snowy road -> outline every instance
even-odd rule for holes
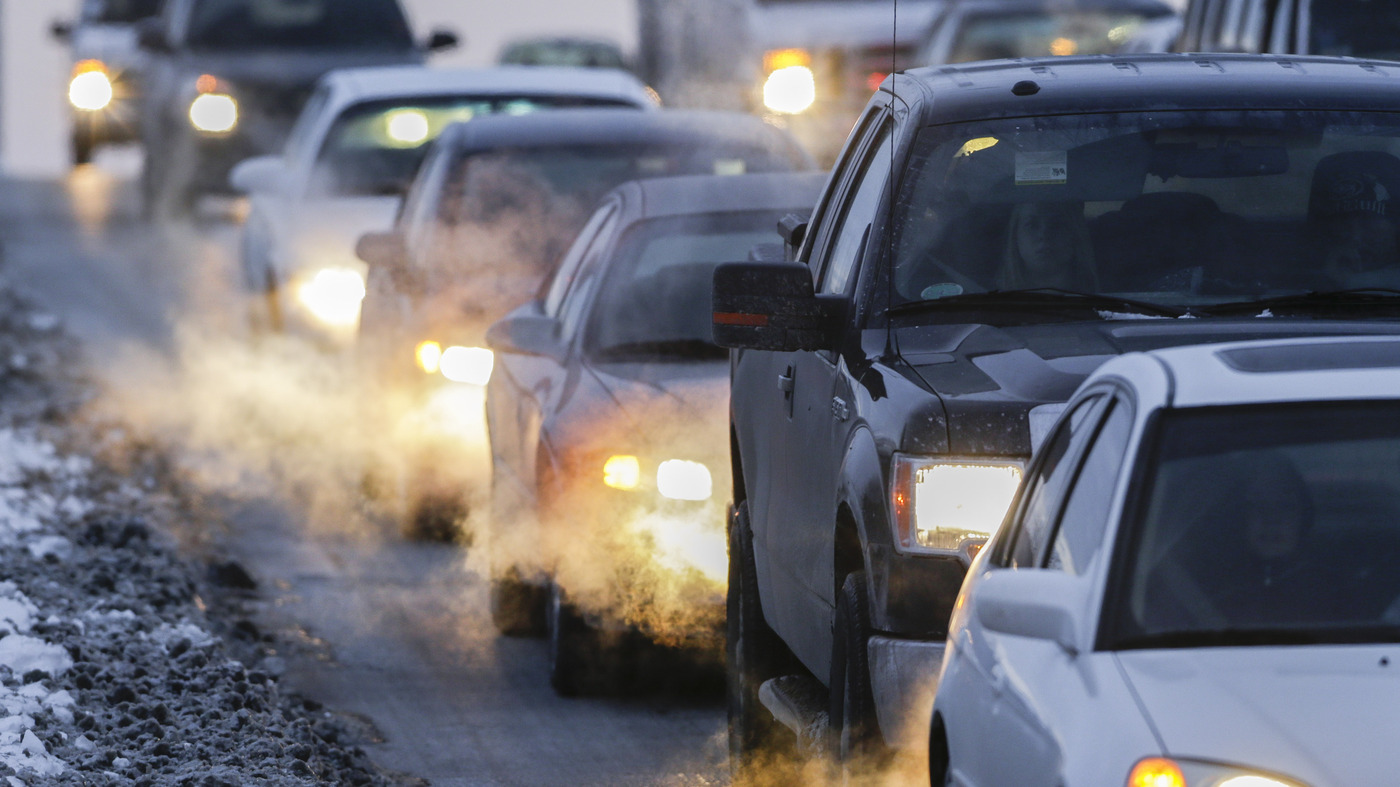
[[[688,698],[666,694],[627,700],[562,700],[546,683],[544,643],[495,637],[485,611],[485,591],[463,549],[367,535],[364,527],[343,526],[355,506],[325,498],[338,487],[319,481],[281,487],[241,480],[279,475],[241,465],[258,449],[284,449],[270,466],[335,464],[343,446],[314,444],[319,432],[303,430],[281,443],[249,440],[259,421],[218,411],[229,404],[205,379],[186,390],[169,381],[188,379],[192,363],[234,389],[255,377],[217,344],[191,344],[190,335],[205,337],[239,330],[243,312],[229,291],[236,228],[225,219],[207,217],[191,227],[156,234],[137,221],[131,162],[118,156],[60,182],[9,182],[0,203],[6,273],[83,341],[93,370],[132,400],[168,417],[172,402],[191,410],[180,422],[195,441],[190,451],[219,469],[198,476],[214,483],[227,523],[222,546],[258,581],[258,626],[289,641],[285,684],[339,710],[364,716],[384,740],[364,748],[384,768],[429,779],[433,785],[667,784],[706,785],[727,782],[722,700],[714,693]],[[276,492],[310,485],[315,491],[283,497]],[[282,389],[264,384],[248,397]]]

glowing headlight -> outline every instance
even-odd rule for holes
[[[785,114],[799,114],[810,108],[816,101],[816,87],[814,74],[808,66],[794,65],[775,70],[768,77],[763,87],[763,98],[765,106],[772,111]]]
[[[410,147],[418,146],[427,140],[430,134],[430,124],[427,116],[422,110],[414,109],[401,109],[388,113],[386,117],[386,130],[388,138],[395,144]]]
[[[356,325],[359,319],[361,304],[366,294],[366,290],[363,276],[355,270],[339,268],[327,268],[319,271],[309,280],[300,285],[297,291],[298,300],[318,320],[332,327],[348,328]]]
[[[450,381],[485,386],[489,381],[494,367],[494,355],[491,350],[483,348],[452,346],[443,351],[440,361],[440,370],[443,376]]]
[[[74,66],[74,75],[69,86],[68,97],[72,105],[77,109],[85,111],[99,111],[108,106],[114,98],[114,88],[104,64],[95,60],[85,60]]]
[[[218,134],[230,132],[237,126],[239,118],[238,104],[232,96],[220,93],[204,93],[195,98],[190,107],[189,116],[192,125],[199,131]]]
[[[979,542],[993,535],[1004,518],[1020,482],[1021,466],[1013,461],[943,460],[896,454],[891,497],[898,546],[904,552],[952,554],[966,554],[971,542]]]
[[[713,483],[711,473],[705,465],[695,462],[679,460],[668,460],[660,464],[657,474],[657,488],[659,493],[666,498],[685,501],[704,501],[711,497],[713,490]]]
[[[605,461],[603,473],[603,480],[606,486],[622,490],[632,490],[637,488],[640,484],[641,473],[639,460],[636,456],[624,455],[615,455]]]
[[[427,374],[436,374],[439,370],[443,354],[442,346],[436,341],[426,341],[419,344],[415,350],[415,359],[419,367]]]
[[[1301,782],[1256,773],[1242,768],[1158,757],[1140,759],[1128,776],[1127,787],[1305,787]]]

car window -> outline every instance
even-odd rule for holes
[[[850,195],[844,211],[833,229],[834,235],[819,272],[819,292],[834,294],[845,293],[862,254],[869,231],[887,189],[892,140],[891,128],[887,123],[880,131],[881,136],[874,148],[868,153],[855,182],[854,193]]]
[[[414,257],[421,256],[433,232],[436,216],[436,206],[450,167],[452,157],[450,151],[445,148],[438,148],[429,158],[409,192],[400,212],[399,225],[405,235],[405,243]]]
[[[1081,402],[1061,420],[1059,426],[1042,448],[1042,457],[1026,482],[1023,501],[1018,510],[1017,523],[1013,529],[1010,544],[1001,564],[1015,568],[1037,567],[1044,551],[1080,453],[1098,419],[1105,397],[1097,396]]]
[[[313,137],[321,120],[321,116],[330,100],[332,91],[330,87],[324,85],[317,88],[307,101],[290,131],[285,148],[284,157],[288,164],[303,162],[310,157],[315,141]]]
[[[848,143],[845,148],[843,157],[833,169],[834,177],[828,180],[812,214],[800,258],[811,264],[813,250],[825,247],[837,218],[836,209],[843,194],[843,187],[849,178],[842,178],[843,174],[849,172],[855,165],[854,160],[860,151],[860,145]],[[885,110],[877,108],[869,112],[854,128],[851,135],[852,140],[863,139],[870,131],[872,126],[885,115]]]
[[[613,212],[603,223],[596,238],[581,259],[576,280],[567,290],[561,303],[559,317],[561,338],[568,342],[577,334],[587,313],[587,308],[594,290],[604,273],[605,266],[599,262],[613,245],[619,212]]]
[[[1109,411],[1086,453],[1083,464],[1067,497],[1047,566],[1077,575],[1085,573],[1099,553],[1110,514],[1110,507],[1119,472],[1123,465],[1132,426],[1132,412],[1125,402],[1115,400],[1109,404]]]
[[[82,5],[81,18],[86,22],[100,24],[129,24],[158,15],[162,0],[86,0]]]
[[[606,234],[610,233],[615,224],[614,218],[619,210],[615,202],[598,210],[579,234],[574,243],[562,259],[549,284],[544,301],[544,312],[550,316],[558,316],[561,306],[566,295],[585,260],[594,257],[589,253],[596,244],[600,245],[606,241]]]
[[[415,45],[398,0],[197,0],[190,12],[186,42],[189,47],[200,50],[279,49],[307,50],[348,48],[388,50],[408,50]]]

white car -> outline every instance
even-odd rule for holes
[[[1400,701],[1400,447],[1400,337],[1333,337],[1193,346],[1128,355],[1106,362],[1084,382],[1034,457],[1016,505],[969,570],[953,617],[931,722],[930,762],[932,784],[969,786],[1240,787],[1394,784],[1400,753],[1383,743]]]
[[[251,198],[240,252],[244,283],[254,297],[255,328],[277,331],[294,326],[337,344],[355,337],[366,274],[365,264],[355,256],[355,243],[362,234],[391,227],[403,194],[425,156],[430,142],[449,124],[493,113],[521,114],[550,108],[583,107],[654,108],[654,94],[630,73],[610,70],[509,67],[466,70],[441,70],[411,66],[338,70],[324,77],[298,119],[282,155],[252,158],[239,164],[229,176],[233,187]]]

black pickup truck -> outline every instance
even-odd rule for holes
[[[885,81],[862,114],[810,219],[785,219],[786,259],[726,264],[715,274],[714,337],[731,352],[732,505],[728,625],[731,762],[740,776],[772,746],[831,747],[839,762],[924,744],[949,615],[971,558],[999,526],[1017,490],[1021,469],[1080,381],[1107,359],[1127,351],[1251,338],[1400,332],[1400,79],[1395,63],[1248,55],[1150,55],[985,62],[897,74]]]

